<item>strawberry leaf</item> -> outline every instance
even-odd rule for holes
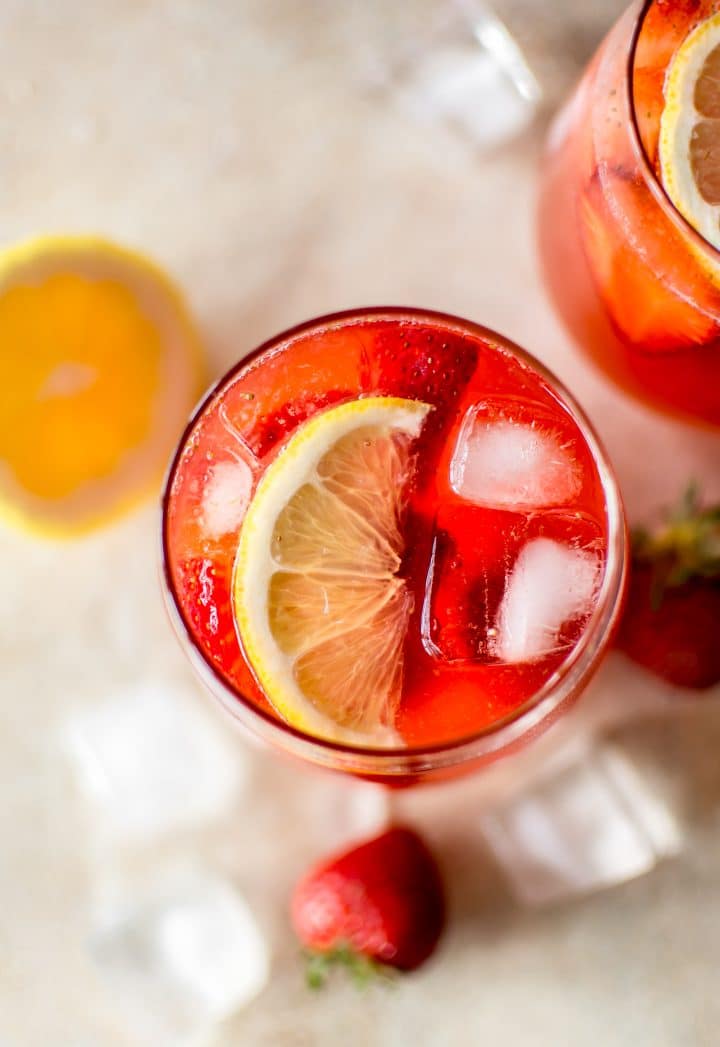
[[[634,530],[632,537],[633,553],[636,560],[653,566],[652,606],[657,609],[662,601],[663,592],[668,588],[678,587],[695,578],[720,580],[720,504],[703,507],[698,485],[694,482],[689,485],[676,507],[665,514],[665,523],[653,533],[645,529]]]
[[[312,950],[304,950],[306,985],[314,991],[323,988],[334,969],[345,968],[356,988],[365,989],[372,983],[380,981],[388,985],[394,983],[397,975],[397,970],[359,952],[346,943],[340,943],[330,950],[321,952]]]

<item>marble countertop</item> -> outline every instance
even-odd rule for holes
[[[246,748],[202,698],[166,621],[156,580],[157,507],[150,506],[107,531],[62,548],[2,532],[0,747],[0,1033],[1,1047],[128,1047],[145,1042],[127,1020],[88,948],[93,907],[107,877],[142,876],[145,866],[187,854],[231,879],[247,898],[271,947],[271,978],[263,993],[204,1040],[212,1047],[308,1047],[342,1042],[346,1047],[438,1047],[451,1044],[695,1047],[716,1044],[720,1013],[715,977],[720,960],[720,703],[716,696],[615,730],[615,739],[678,814],[686,836],[682,852],[644,877],[586,898],[534,909],[518,905],[477,827],[481,800],[470,786],[428,791],[400,802],[434,845],[447,876],[452,918],[437,958],[392,991],[357,992],[338,984],[324,995],[310,995],[302,984],[285,911],[289,890],[309,862],[349,830],[347,794],[334,780]],[[545,90],[545,101],[531,130],[493,154],[482,154],[444,128],[413,123],[389,99],[360,90],[353,72],[357,41],[384,24],[389,4],[286,0],[100,0],[96,3],[7,0],[0,6],[0,237],[4,242],[46,230],[100,231],[146,250],[177,275],[199,320],[215,374],[268,336],[311,315],[373,302],[419,305],[469,316],[510,336],[547,362],[576,391],[616,461],[630,515],[636,518],[668,501],[692,474],[720,495],[720,440],[655,416],[619,396],[574,351],[543,297],[533,247],[533,213],[537,166],[546,118],[621,7],[619,0],[541,5],[534,0],[496,0],[495,7],[525,48]],[[236,805],[220,818],[140,847],[104,849],[102,818],[89,814],[64,745],[68,723],[104,699],[146,687],[188,697],[233,749],[246,774]],[[620,662],[609,667],[604,689],[628,704],[651,686],[641,673]]]

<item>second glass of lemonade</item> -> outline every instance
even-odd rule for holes
[[[539,211],[539,246],[546,282],[558,311],[575,339],[597,364],[625,390],[659,408],[715,427],[720,424],[720,162],[720,4],[711,0],[652,0],[632,5],[607,36],[572,97],[551,128],[543,174]]]

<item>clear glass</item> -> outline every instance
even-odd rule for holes
[[[236,722],[264,742],[312,764],[391,785],[402,786],[448,778],[474,770],[513,753],[537,737],[561,717],[588,684],[608,645],[621,608],[626,569],[627,539],[622,503],[612,467],[590,424],[569,393],[549,371],[528,353],[490,330],[466,320],[431,311],[390,307],[354,310],[316,319],[282,334],[260,346],[220,380],[199,407],[183,435],[169,471],[164,502],[162,535],[164,591],[168,610],[182,644],[199,676]],[[453,743],[421,748],[366,748],[344,745],[306,735],[257,707],[242,694],[227,685],[204,654],[184,620],[167,559],[167,518],[168,496],[182,450],[202,412],[219,387],[228,382],[239,369],[293,337],[346,324],[348,320],[368,318],[418,321],[497,342],[536,371],[547,383],[580,428],[598,471],[605,502],[607,541],[605,571],[595,607],[577,646],[538,692],[511,715],[491,727]]]
[[[656,1],[634,3],[611,30],[564,109],[557,116],[549,134],[539,202],[539,248],[546,284],[559,314],[580,347],[624,390],[665,411],[718,427],[720,419],[720,253],[694,231],[669,200],[641,145],[633,89],[633,72],[638,38],[646,15]],[[676,18],[690,19],[686,9],[679,3]],[[674,8],[667,3],[668,18]]]
[[[400,110],[416,123],[445,126],[477,150],[491,150],[513,139],[531,124],[541,98],[540,86],[517,43],[489,6],[479,0],[449,0],[440,4],[434,1],[428,4],[400,5],[392,12],[382,7],[382,18],[373,20],[374,5],[356,4],[352,12],[353,44],[360,77],[371,90],[390,97]]]

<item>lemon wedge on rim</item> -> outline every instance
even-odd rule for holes
[[[694,229],[716,248],[720,249],[720,12],[699,24],[686,38],[675,54],[667,70],[664,89],[665,102],[660,125],[659,152],[662,183],[673,204]]]
[[[309,734],[357,745],[382,746],[402,744],[393,726],[401,691],[403,645],[413,599],[399,573],[404,545],[400,525],[407,487],[414,470],[413,445],[431,408],[426,403],[393,397],[370,397],[350,401],[315,415],[294,434],[262,476],[242,526],[234,567],[233,600],[236,625],[245,653],[269,701],[289,724]]]

